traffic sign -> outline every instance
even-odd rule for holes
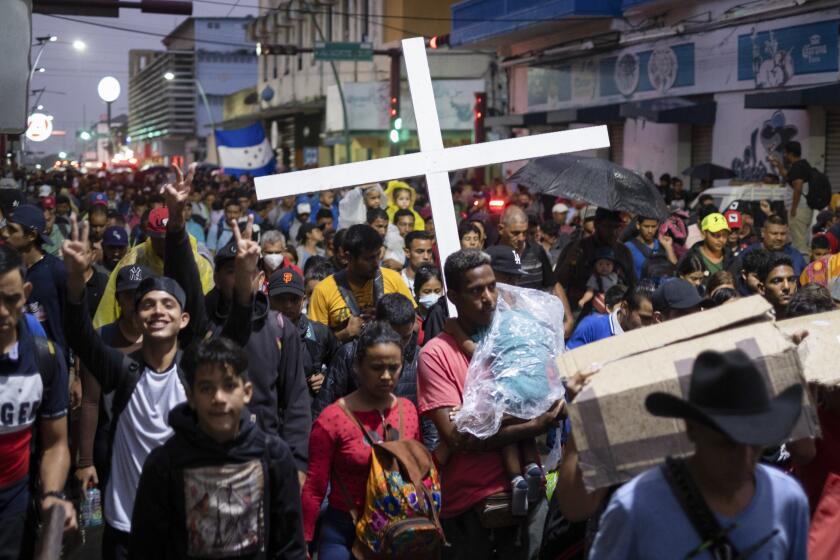
[[[316,42],[314,50],[315,59],[322,61],[367,61],[372,60],[373,52],[373,45],[369,42]]]

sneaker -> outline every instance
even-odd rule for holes
[[[512,487],[511,510],[513,516],[523,516],[527,515],[528,507],[528,497],[529,489],[527,481],[521,476],[518,476],[512,480]]]
[[[536,464],[532,463],[525,468],[525,478],[528,488],[527,498],[529,503],[536,503],[540,498],[543,493],[544,484],[545,482],[543,469]]]

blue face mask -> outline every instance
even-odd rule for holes
[[[437,302],[441,295],[442,294],[436,293],[431,293],[429,294],[425,294],[421,296],[418,300],[419,305],[421,305],[426,308],[430,308],[432,306]]]

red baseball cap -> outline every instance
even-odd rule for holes
[[[166,233],[166,226],[168,222],[169,215],[168,208],[164,207],[160,207],[152,210],[149,215],[146,227],[146,232],[149,237],[164,238]]]
[[[40,204],[43,209],[54,209],[56,206],[56,198],[53,196],[40,197]]]
[[[724,214],[730,230],[741,229],[743,224],[742,216],[740,212],[736,210],[727,210]]]

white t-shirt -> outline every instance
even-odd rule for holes
[[[168,422],[169,413],[175,406],[186,401],[186,395],[177,373],[177,367],[174,363],[169,370],[163,373],[158,373],[146,367],[119,419],[113,445],[111,474],[107,485],[105,501],[105,516],[108,524],[121,531],[127,532],[131,531],[131,520],[136,492],[144,463],[150,452],[166,442],[174,433]]]

